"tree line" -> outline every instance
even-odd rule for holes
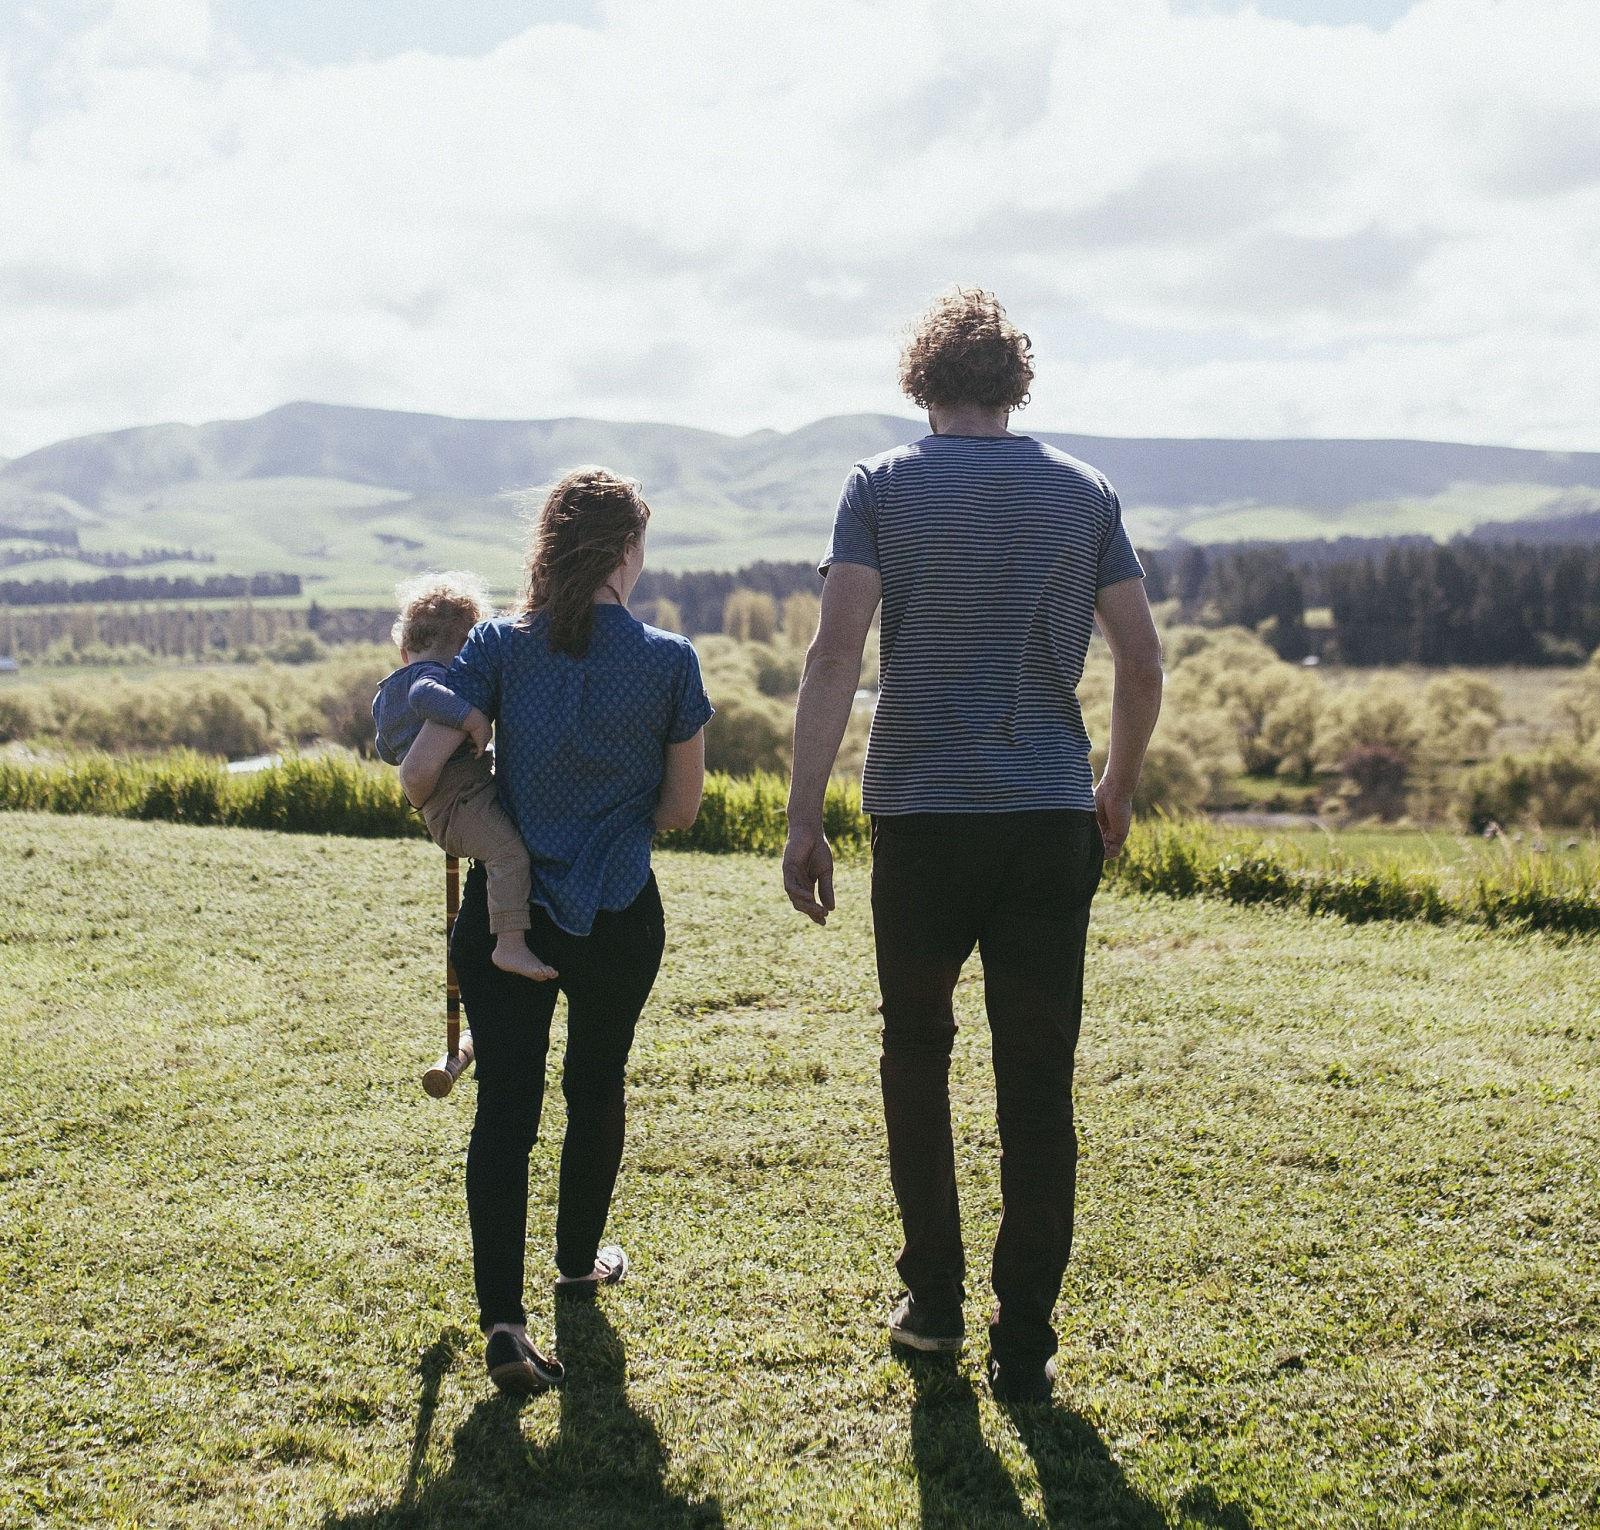
[[[1359,556],[1319,560],[1282,546],[1198,547],[1143,553],[1152,600],[1175,600],[1183,620],[1208,625],[1239,625],[1262,634],[1282,658],[1299,659],[1311,654],[1353,665],[1540,665],[1580,663],[1600,645],[1600,545],[1546,545],[1457,539],[1445,544],[1406,537]],[[1319,628],[1307,620],[1313,612],[1326,618]]]
[[[158,576],[134,577],[118,574],[92,580],[48,579],[21,581],[0,581],[0,606],[88,605],[120,602],[295,597],[303,593],[299,574],[266,572],[249,575],[211,575],[201,579],[188,576]]]

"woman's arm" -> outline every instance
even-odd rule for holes
[[[665,770],[654,818],[656,828],[663,830],[682,830],[690,828],[697,817],[702,797],[705,771],[705,742],[703,729],[687,740],[666,747]]]
[[[424,724],[399,767],[401,784],[407,798],[416,807],[421,807],[435,791],[443,768],[459,746],[465,732],[428,719]]]

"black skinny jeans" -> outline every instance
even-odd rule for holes
[[[664,947],[663,912],[654,876],[626,910],[599,912],[589,936],[577,937],[561,930],[535,905],[528,944],[560,973],[557,981],[535,982],[493,966],[484,868],[475,864],[468,875],[450,949],[476,1050],[477,1106],[467,1159],[466,1184],[480,1327],[524,1322],[523,1287],[529,1156],[540,1126],[550,1028],[558,993],[566,995],[568,1034],[562,1082],[568,1113],[560,1170],[555,1259],[560,1273],[577,1277],[591,1272],[605,1224],[623,1150],[625,1129],[624,1074],[637,1020],[653,985]]]
[[[872,902],[884,1025],[881,1074],[892,1178],[906,1239],[896,1265],[913,1298],[935,1312],[959,1313],[965,1276],[948,1093],[949,1063],[956,1030],[951,997],[964,962],[976,946],[981,955],[997,1097],[1003,1213],[993,1258],[992,1281],[997,1300],[989,1333],[996,1358],[1021,1368],[1042,1364],[1058,1347],[1051,1321],[1072,1242],[1077,1145],[1072,1100],[1074,1058],[1081,1020],[1085,947],[1091,902],[1102,874],[1103,845],[1093,812],[1050,812],[905,815],[874,820]]]

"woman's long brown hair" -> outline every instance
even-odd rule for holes
[[[531,537],[526,562],[522,609],[525,614],[548,614],[548,639],[552,650],[581,658],[587,653],[592,630],[594,597],[626,555],[628,540],[643,533],[650,514],[637,483],[592,465],[571,470],[549,491]]]

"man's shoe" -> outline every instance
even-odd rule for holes
[[[621,1284],[629,1271],[629,1262],[623,1249],[617,1245],[606,1245],[598,1251],[592,1273],[574,1278],[559,1274],[555,1282],[556,1295],[568,1297],[592,1297],[600,1286]]]
[[[938,1353],[954,1353],[964,1345],[964,1324],[959,1308],[952,1311],[931,1311],[916,1303],[915,1299],[908,1295],[897,1306],[888,1321],[890,1342],[923,1352]]]
[[[1023,1368],[1002,1364],[991,1352],[987,1364],[987,1374],[993,1396],[997,1402],[1005,1404],[1029,1404],[1048,1403],[1051,1399],[1057,1371],[1056,1361],[1052,1358],[1045,1361],[1042,1366]]]
[[[564,1368],[560,1362],[544,1355],[522,1335],[503,1330],[490,1333],[486,1344],[485,1359],[489,1377],[499,1390],[511,1396],[527,1396],[560,1385],[564,1379]]]

